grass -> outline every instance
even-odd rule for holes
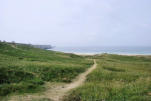
[[[69,96],[65,98],[65,101],[151,101],[151,56],[129,56],[111,55],[106,54],[102,55],[99,55],[92,57],[97,59],[98,66],[97,69],[87,76],[87,80],[85,84],[77,89],[73,90]]]
[[[151,101],[151,56],[126,56],[106,54],[101,55],[89,56],[80,56],[72,54],[68,54],[59,52],[44,50],[32,47],[28,45],[6,43],[0,42],[0,100],[8,95],[10,95],[39,92],[45,90],[44,86],[45,82],[63,82],[68,83],[72,81],[78,74],[83,72],[94,63],[91,59],[96,59],[97,63],[97,69],[90,73],[87,77],[86,83],[78,88],[73,90],[69,96],[64,99],[66,101]],[[38,99],[41,101],[49,101],[49,99]]]
[[[42,85],[46,82],[71,82],[73,78],[75,78],[79,73],[83,72],[89,67],[93,64],[93,61],[81,56],[79,56],[72,54],[67,54],[59,52],[44,50],[36,48],[34,48],[28,45],[6,43],[0,42],[0,99],[7,95],[21,93],[31,93],[43,90],[44,89]]]

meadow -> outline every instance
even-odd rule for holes
[[[63,82],[68,83],[72,81],[78,74],[83,72],[93,64],[93,61],[81,56],[73,55],[75,54],[70,54],[59,52],[52,51],[39,49],[37,48],[33,48],[32,46],[23,44],[8,43],[4,42],[0,42],[0,99],[4,98],[6,96],[13,94],[13,95],[17,94],[28,93],[32,93],[42,91],[46,89],[43,85],[47,82]]]
[[[75,89],[70,92],[69,96],[65,97],[64,101],[151,101],[151,56],[131,56],[113,55],[106,54],[102,55],[97,55],[90,58],[95,58],[97,61],[97,69],[95,70],[87,76],[87,80],[85,84]]]
[[[81,86],[68,92],[70,94],[64,98],[64,101],[151,101],[151,56],[124,56],[120,55],[106,54],[90,56],[81,56],[73,54],[51,51],[34,48],[30,45],[1,42],[0,43],[0,100],[8,96],[16,95],[20,94],[29,93],[43,92],[47,88],[43,85],[49,82],[56,83],[54,82],[63,83],[70,83],[77,76],[81,73],[87,70],[93,63],[93,59],[95,59],[97,64],[97,68],[93,72],[88,75],[85,83]]]

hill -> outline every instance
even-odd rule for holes
[[[119,55],[105,54],[103,55],[97,55],[92,57],[97,60],[96,62],[98,63],[97,68],[91,73],[87,76],[87,80],[85,84],[82,86],[72,91],[71,94],[63,101],[151,101],[151,56],[125,56]]]
[[[83,72],[89,67],[93,64],[93,61],[86,59],[85,57],[79,56],[72,54],[68,54],[60,52],[50,51],[32,47],[33,46],[22,44],[8,43],[4,42],[0,42],[0,94],[1,98],[12,93],[23,93],[28,92],[30,93],[39,91],[44,89],[42,85],[46,82],[71,82],[73,78],[75,78],[79,73]]]

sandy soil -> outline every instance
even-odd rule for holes
[[[92,56],[98,54],[96,53],[73,53],[73,54],[85,56],[89,55]]]
[[[76,76],[76,79],[72,82],[68,84],[62,83],[48,83],[46,84],[47,90],[45,92],[37,94],[17,96],[13,96],[9,101],[62,101],[63,97],[68,95],[68,92],[75,88],[79,87],[80,86],[85,82],[86,78],[86,76],[94,70],[97,66],[97,64],[95,60],[94,61],[94,65],[85,72],[80,74],[77,78]]]

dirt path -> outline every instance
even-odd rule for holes
[[[86,79],[86,76],[90,73],[96,68],[97,64],[95,60],[94,61],[94,65],[85,72],[80,74],[81,75],[77,76],[75,80],[69,84],[61,83],[47,83],[46,85],[48,90],[42,93],[43,94],[39,93],[41,94],[36,94],[21,96],[15,96],[11,98],[12,99],[8,101],[62,101],[62,98],[66,95],[67,95],[69,91],[73,89],[78,87],[84,83]]]

